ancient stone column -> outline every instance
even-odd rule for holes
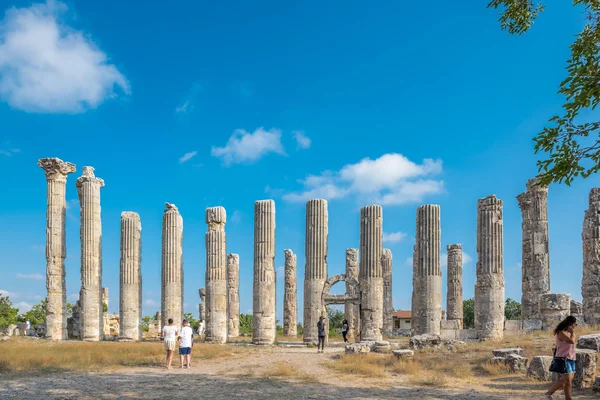
[[[276,338],[276,281],[274,261],[275,255],[275,204],[273,200],[261,200],[255,202],[254,215],[254,269],[253,292],[253,332],[252,343],[259,345],[268,345],[273,344]]]
[[[393,314],[394,310],[393,306],[392,287],[392,252],[388,249],[383,249],[382,256],[383,288],[383,335],[390,337],[392,336],[393,326]]]
[[[226,210],[222,207],[212,207],[206,209],[206,222],[208,226],[208,230],[205,237],[206,239],[206,305],[205,309],[206,327],[206,341],[213,343],[226,343],[228,335],[227,304],[228,306],[227,273],[226,236],[225,232],[226,216]]]
[[[239,337],[239,310],[240,306],[239,301],[239,254],[229,254],[227,257],[227,313],[228,321],[228,337]]]
[[[522,287],[521,320],[541,320],[539,304],[540,295],[550,293],[549,245],[547,204],[548,186],[537,186],[538,179],[530,179],[526,185],[527,191],[517,196],[522,215]]]
[[[284,252],[284,266],[285,270],[284,291],[283,327],[283,334],[286,336],[297,336],[297,302],[296,297],[297,293],[296,276],[296,256],[291,250],[287,249]]]
[[[142,339],[141,318],[142,320],[142,287],[141,264],[141,223],[139,215],[134,212],[123,212],[121,215],[121,237],[120,248],[121,252],[120,265],[120,306],[119,310],[120,314],[120,330],[119,335],[121,340],[132,340],[137,341]]]
[[[359,305],[351,302],[346,302],[344,311],[345,313],[345,318],[348,322],[349,328],[349,338],[353,338],[355,339],[359,338],[360,326],[360,318]],[[358,282],[359,278],[358,255],[358,249],[354,248],[350,248],[346,250],[346,274],[347,278],[353,278]],[[357,288],[347,282],[346,285],[346,293],[350,295],[358,295]]]
[[[64,340],[68,338],[67,329],[67,314],[66,307],[67,301],[65,277],[66,273],[64,262],[66,255],[66,184],[67,176],[75,171],[75,165],[56,158],[43,158],[38,161],[38,166],[45,170],[47,185],[47,213],[46,236],[46,285],[47,289],[46,308],[46,337],[52,340]]]
[[[82,284],[80,294],[81,314],[81,331],[82,339],[88,341],[100,341],[103,330],[102,284],[102,260],[101,251],[102,237],[100,195],[100,189],[104,187],[104,180],[95,177],[93,167],[84,166],[82,176],[77,179],[76,183],[80,204],[81,226],[80,230],[81,244],[81,280]]]
[[[539,302],[539,309],[538,314],[542,322],[542,329],[547,330],[553,329],[565,318],[570,315],[570,308],[571,304],[570,299],[570,294],[558,294],[548,293],[540,296]]]
[[[205,300],[206,292],[205,288],[200,288],[199,290],[199,294],[201,301],[199,305],[199,315],[200,321],[205,321],[206,317],[205,304]]]
[[[476,267],[476,279],[474,304],[475,310],[475,328],[480,339],[491,338],[502,338],[504,326],[504,307],[505,303],[504,294],[503,255],[503,218],[502,214],[503,202],[493,195],[478,200],[477,215],[477,247],[478,259]]]
[[[360,209],[360,230],[359,277],[361,292],[361,307],[360,311],[361,331],[361,341],[381,340],[383,324],[383,275],[381,259],[382,254],[383,214],[382,207],[377,205],[370,205]]]
[[[318,333],[317,324],[323,312],[322,307],[322,295],[324,284],[327,279],[328,225],[328,204],[326,200],[320,199],[311,199],[306,204],[305,276],[304,285],[304,315],[303,322],[304,326],[303,335],[303,341],[307,343],[318,343]]]
[[[183,251],[182,247],[183,235],[183,220],[175,204],[165,203],[166,207],[163,214],[162,225],[162,265],[161,310],[161,326],[168,325],[168,319],[172,317],[174,324],[180,327],[183,319]]]
[[[462,244],[451,244],[447,246],[447,309],[446,316],[448,321],[453,320],[458,321],[459,327],[462,327],[463,321],[463,299],[462,276],[463,263],[462,260]]]
[[[583,312],[585,323],[589,325],[600,325],[600,188],[592,188],[589,194],[589,206],[585,213],[583,225],[582,239],[583,245],[583,273],[582,284]]]
[[[413,266],[412,320],[411,325],[413,335],[430,334],[440,334],[442,311],[442,282],[440,258],[441,239],[440,216],[440,205],[424,205],[417,208],[416,225],[416,242],[414,247]]]

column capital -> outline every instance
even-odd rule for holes
[[[38,166],[45,170],[46,174],[46,178],[49,180],[58,179],[65,179],[68,174],[75,172],[76,168],[75,164],[69,162],[65,162],[58,158],[43,158],[38,160]]]
[[[82,176],[79,177],[76,182],[76,186],[78,189],[82,187],[83,183],[89,182],[96,183],[100,186],[100,188],[104,187],[104,180],[100,178],[95,177],[94,170],[95,170],[93,167],[89,166],[84,166],[83,169]]]

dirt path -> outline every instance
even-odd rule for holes
[[[341,353],[343,349],[328,349],[325,354],[317,354],[315,349],[273,348],[253,350],[227,358],[196,363],[188,370],[153,368],[120,369],[103,373],[68,373],[13,377],[8,376],[0,377],[0,399],[7,399],[167,399],[177,399],[181,398],[222,400],[239,398],[248,399],[391,399],[403,398],[410,399],[541,399],[542,390],[548,384],[533,382],[515,384],[513,379],[502,378],[479,381],[475,384],[451,384],[449,388],[430,388],[408,387],[405,375],[376,380],[337,374],[322,364]],[[290,367],[295,372],[289,377],[270,377],[281,365]],[[578,394],[577,399],[592,399],[597,397]]]

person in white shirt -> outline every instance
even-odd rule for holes
[[[181,368],[185,367],[184,366],[184,355],[186,362],[186,368],[190,369],[191,365],[191,361],[190,359],[192,343],[193,331],[186,319],[183,319],[183,326],[179,334],[179,349]]]
[[[164,340],[164,347],[166,351],[166,369],[172,369],[171,365],[173,356],[173,352],[175,348],[178,335],[178,327],[173,324],[173,319],[169,317],[168,321],[168,325],[163,327],[162,331],[161,336]]]
[[[200,321],[199,323],[198,330],[198,336],[202,339],[205,329],[205,325],[204,321]]]

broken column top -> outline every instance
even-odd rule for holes
[[[480,198],[478,201],[478,207],[484,209],[495,209],[503,206],[503,201],[497,198],[496,195],[493,194],[484,198]]]
[[[134,219],[139,221],[140,219],[139,214],[135,212],[127,211],[125,211],[121,213],[121,219]]]
[[[165,204],[166,208],[165,212],[174,211],[174,212],[179,213],[178,209],[175,204],[173,204],[166,202]]]
[[[589,197],[589,205],[590,207],[595,206],[600,206],[600,188],[593,188],[590,190]]]
[[[293,251],[290,249],[284,249],[284,254],[290,256],[294,255]]]
[[[390,249],[384,248],[382,251],[382,258],[386,258],[391,260],[392,258],[392,253]]]
[[[255,201],[255,206],[262,203],[267,203],[274,207],[274,200],[270,199],[266,199],[264,200],[259,200]]]
[[[537,178],[532,178],[527,181],[526,186],[527,191],[548,191],[548,187],[547,185],[543,185],[538,182],[541,181]]]
[[[462,250],[462,244],[450,244],[448,245],[447,246],[447,252],[449,252],[453,250]]]
[[[227,255],[227,264],[239,264],[239,255],[237,254],[231,253]]]
[[[38,160],[38,166],[45,170],[47,177],[54,174],[68,175],[69,174],[75,172],[76,168],[75,164],[69,162],[65,162],[58,158],[43,158]]]
[[[346,258],[352,260],[356,261],[358,258],[358,249],[356,248],[350,248],[346,249]]]
[[[206,294],[206,289],[204,288],[200,288],[199,290],[199,294],[200,298],[204,298]]]
[[[226,222],[226,211],[224,207],[220,206],[210,207],[206,208],[205,218],[205,222],[209,225],[209,230],[212,228],[218,228],[212,230],[222,230]]]
[[[93,167],[89,166],[84,166],[83,168],[82,175],[78,178],[76,182],[76,186],[77,188],[81,188],[82,184],[86,182],[98,183],[101,188],[104,187],[104,180],[100,178],[95,177],[94,170],[95,170]]]

